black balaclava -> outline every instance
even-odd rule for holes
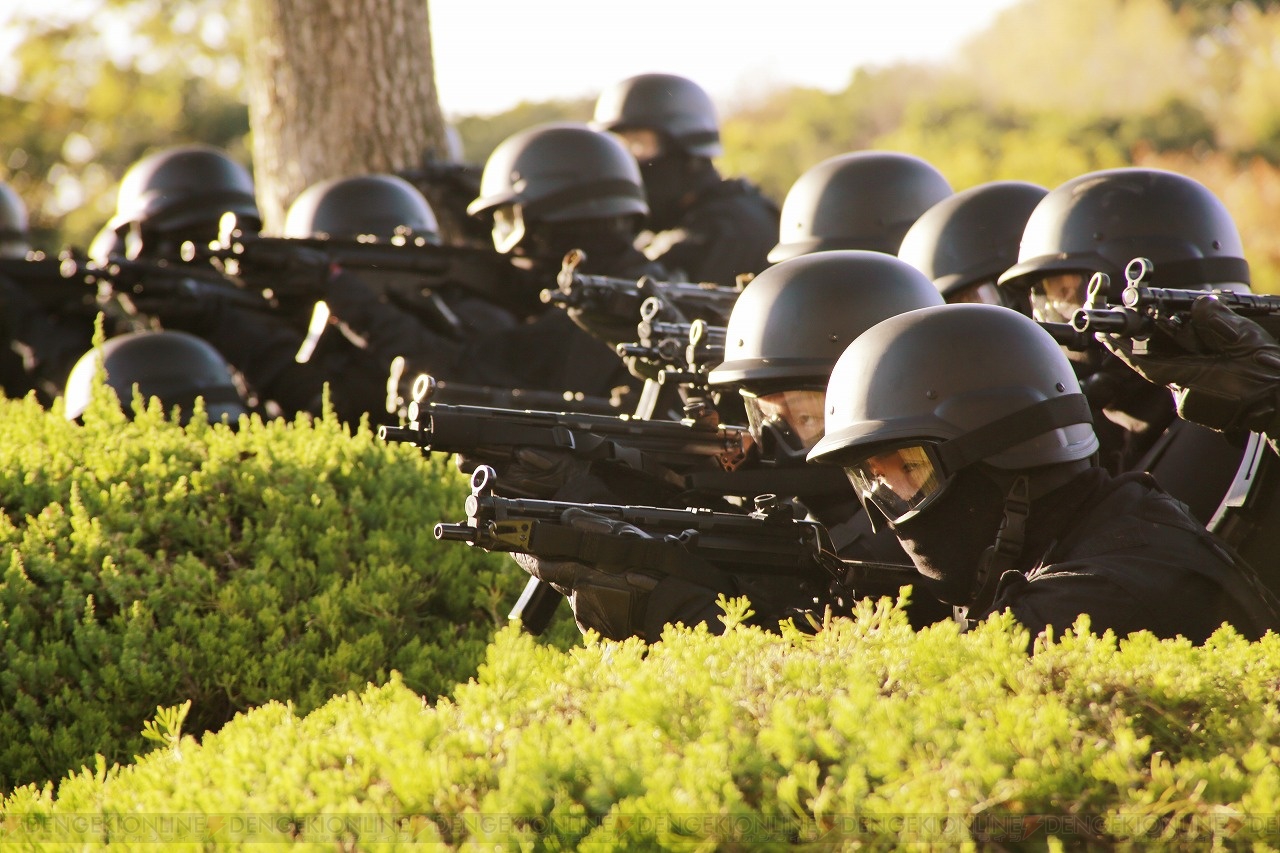
[[[662,231],[677,227],[690,203],[705,186],[719,181],[719,175],[708,158],[690,156],[678,150],[674,150],[639,164],[650,212],[647,222],[650,231]]]
[[[964,605],[969,603],[984,551],[994,543],[1004,514],[1005,492],[999,485],[976,468],[968,467],[956,473],[943,494],[914,517],[892,526],[899,540],[923,578],[922,586],[935,597],[949,604]]]

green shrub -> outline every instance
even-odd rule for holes
[[[159,706],[191,701],[187,731],[215,730],[240,711],[278,698],[305,712],[350,689],[386,681],[394,668],[416,692],[433,697],[472,675],[524,576],[502,557],[433,540],[433,524],[460,517],[467,484],[446,458],[425,459],[412,447],[382,443],[364,426],[352,434],[333,418],[265,422],[246,419],[238,431],[200,421],[183,430],[154,407],[128,421],[111,400],[97,400],[81,427],[28,401],[0,401],[0,686],[0,786],[57,778],[102,754],[108,762],[122,761],[143,750],[142,727]]]
[[[532,849],[776,849],[800,841],[822,848],[933,843],[955,847],[974,842],[1125,846],[1157,840],[1263,842],[1275,839],[1274,810],[1280,790],[1280,714],[1273,699],[1280,680],[1280,637],[1251,644],[1225,629],[1203,647],[1141,635],[1120,643],[1079,630],[1026,655],[1026,633],[1009,619],[994,618],[969,635],[946,622],[915,634],[898,606],[864,603],[853,620],[837,620],[817,636],[768,634],[735,624],[720,638],[699,630],[668,629],[660,643],[591,643],[565,653],[507,629],[500,632],[476,678],[431,707],[399,681],[336,699],[301,719],[287,706],[275,703],[246,713],[200,743],[187,736],[125,768],[87,770],[54,786],[26,787],[5,800],[1,823],[13,841],[112,842],[286,840],[373,849],[410,841]],[[153,727],[172,730],[180,708]]]

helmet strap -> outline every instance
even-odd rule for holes
[[[968,627],[974,626],[968,613],[985,611],[993,601],[1000,577],[1007,571],[1015,570],[1015,565],[1023,549],[1026,531],[1026,523],[1030,509],[1030,481],[1027,475],[1021,474],[1014,478],[1005,495],[1003,518],[994,544],[986,549],[980,559],[973,586],[973,592],[968,603],[954,608],[955,620]]]

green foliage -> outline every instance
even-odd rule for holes
[[[509,136],[538,124],[565,121],[588,122],[593,114],[594,99],[565,101],[557,100],[535,103],[524,102],[512,109],[493,116],[463,116],[455,124],[464,142],[464,156],[467,162],[483,164],[495,147]]]
[[[155,402],[128,421],[104,384],[80,427],[30,401],[0,401],[0,649],[4,662],[0,680],[0,786],[53,778],[101,754],[111,763],[145,751],[144,725],[161,707],[191,703],[184,720],[165,713],[146,731],[175,736],[180,726],[195,734],[218,728],[240,711],[278,698],[304,712],[347,690],[385,681],[397,669],[411,688],[433,698],[469,676],[525,577],[507,558],[433,540],[433,524],[460,516],[467,484],[447,459],[425,459],[412,447],[381,442],[364,426],[352,434],[334,418],[288,422],[242,419],[238,430],[198,420],[185,429],[166,419]]]
[[[189,737],[126,768],[85,770],[53,786],[22,788],[5,801],[2,818],[13,840],[124,843],[290,840],[363,849],[409,841],[531,849],[777,849],[797,843],[816,849],[923,844],[1137,845],[1154,842],[1268,844],[1280,777],[1280,716],[1273,699],[1280,676],[1280,637],[1251,644],[1225,629],[1203,647],[1139,635],[1122,642],[1089,634],[1086,624],[1026,656],[1026,633],[1009,619],[996,618],[964,636],[949,622],[913,633],[901,609],[886,601],[862,606],[852,620],[835,620],[815,637],[788,630],[781,637],[736,624],[718,638],[701,629],[668,628],[659,644],[593,642],[563,653],[508,629],[499,634],[476,678],[431,708],[399,681],[340,697],[305,717],[278,703],[254,709],[199,743]],[[150,815],[187,819],[165,826]]]

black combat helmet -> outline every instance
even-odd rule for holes
[[[1000,421],[1003,428],[987,434],[953,456],[943,455],[952,470],[980,461],[1009,471],[1089,458],[1099,447],[1073,368],[1056,341],[1031,318],[993,305],[959,304],[933,307],[888,318],[858,337],[841,356],[830,376],[825,438],[811,452],[809,460],[839,462],[856,457],[866,449],[919,439],[942,443],[972,435]],[[1037,406],[1042,416],[1028,415],[1025,424],[1003,420]]]
[[[28,231],[29,225],[26,205],[16,191],[6,183],[0,181],[0,257],[15,258],[23,258],[30,249]]]
[[[71,370],[65,388],[65,415],[68,420],[78,419],[88,407],[98,368],[106,372],[106,384],[114,390],[125,412],[132,412],[133,386],[137,386],[144,398],[158,397],[167,413],[177,406],[181,409],[180,422],[185,425],[191,416],[195,399],[201,397],[210,423],[226,419],[233,424],[248,410],[226,362],[212,345],[198,337],[179,331],[140,331],[117,336],[83,355]]]
[[[126,172],[119,187],[116,213],[108,225],[118,231],[137,225],[144,234],[175,232],[194,227],[216,225],[224,212],[233,212],[245,226],[256,230],[260,225],[260,215],[256,204],[252,179],[248,171],[224,152],[211,146],[190,145],[170,148],[151,154],[134,163]]]
[[[299,194],[287,211],[283,232],[285,237],[298,238],[317,237],[333,239],[357,239],[365,235],[385,240],[398,236],[420,238],[431,245],[441,243],[437,219],[430,205],[419,190],[402,178],[387,174],[371,174],[325,180],[312,185]]]
[[[501,252],[510,252],[525,236],[527,226],[539,223],[572,222],[626,217],[638,220],[649,213],[637,162],[617,138],[579,123],[552,123],[530,128],[505,139],[489,156],[482,174],[479,195],[466,209],[469,214],[492,222],[495,247]]]
[[[898,257],[920,270],[932,280],[947,301],[979,301],[1007,305],[995,283],[1000,275],[1017,261],[1020,242],[1028,217],[1048,191],[1045,187],[1021,181],[995,181],[978,185],[946,197],[924,212],[908,230],[897,253]]]
[[[1025,544],[1025,522],[1031,501],[1067,483],[1089,467],[1099,446],[1090,410],[1070,362],[1055,340],[1029,317],[1001,306],[969,303],[929,307],[885,319],[858,337],[835,364],[827,390],[825,434],[808,455],[809,461],[840,465],[869,513],[883,516],[893,527],[929,590],[944,602],[967,607],[986,606],[1002,573],[1013,567]]]
[[[803,173],[788,191],[781,210],[778,244],[769,252],[768,259],[775,263],[801,254],[830,249],[864,249],[896,255],[905,233],[921,214],[953,192],[945,176],[924,160],[901,152],[867,151],[840,155],[824,160]]]
[[[808,431],[796,436],[777,433],[786,425],[786,410],[813,410],[821,424],[822,400],[832,368],[852,340],[885,317],[944,302],[935,287],[920,271],[890,255],[871,251],[845,250],[818,252],[783,261],[759,273],[736,301],[727,324],[724,360],[707,376],[711,385],[739,385],[750,422],[760,441],[768,430],[777,444],[761,441],[774,457],[806,451],[818,434]],[[790,423],[791,433],[801,433],[797,423]]]
[[[1238,231],[1227,209],[1208,189],[1194,179],[1168,171],[1144,168],[1122,168],[1086,173],[1055,188],[1042,199],[1031,214],[1024,229],[1017,263],[1000,276],[998,285],[1029,292],[1039,320],[1067,322],[1085,300],[1085,286],[1094,272],[1110,276],[1110,301],[1117,304],[1125,282],[1124,270],[1132,259],[1143,256],[1155,264],[1153,286],[1196,290],[1212,286],[1247,289],[1250,274]]]
[[[619,133],[640,129],[652,129],[660,133],[688,155],[700,157],[715,157],[722,153],[717,114],[711,99],[698,84],[681,76],[659,73],[647,73],[628,78],[603,91],[597,99],[592,126],[598,129]]]

